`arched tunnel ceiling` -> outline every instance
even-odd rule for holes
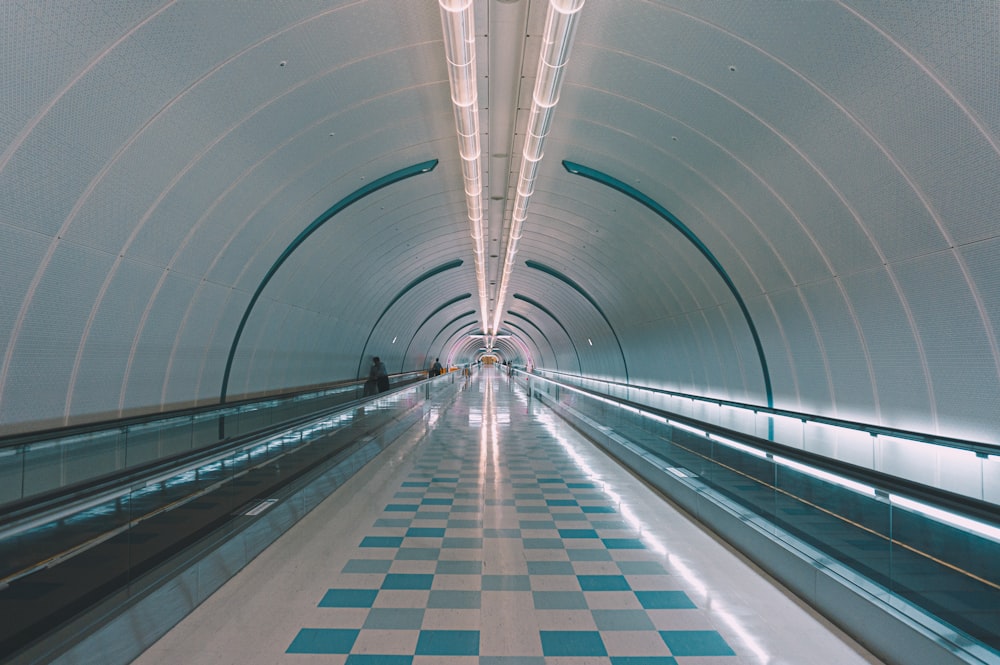
[[[1000,112],[997,65],[1000,8],[996,3],[893,0],[876,2],[585,0],[503,303],[497,296],[548,1],[473,0],[489,299],[514,341],[496,341],[505,360],[764,405],[768,376],[776,406],[991,441],[1000,422],[1000,261]],[[250,2],[68,0],[8,5],[0,22],[3,64],[0,115],[0,232],[4,285],[0,299],[0,433],[217,402],[242,315],[253,305],[232,357],[229,396],[253,395],[352,378],[377,353],[393,372],[429,367],[435,357],[472,354],[468,333],[481,332],[476,276],[438,2],[385,0]],[[387,175],[431,159],[436,167],[354,199],[294,250],[250,303],[273,264],[323,212]],[[681,221],[725,271],[721,272],[674,226],[635,198],[564,168],[565,159],[627,184]]]

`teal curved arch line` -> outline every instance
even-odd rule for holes
[[[406,358],[414,340],[421,329],[425,325],[436,315],[448,307],[463,300],[471,298],[471,293],[467,293],[456,297],[448,301],[441,305],[428,315],[415,330],[403,354],[400,371],[404,371],[405,363]]]
[[[388,304],[373,325],[362,349],[362,353],[359,359],[358,372],[357,377],[362,379],[362,367],[369,342],[374,332],[378,325],[391,308],[408,292],[423,282],[439,274],[451,269],[461,266],[464,262],[460,259],[455,259],[431,269],[422,274],[413,280],[402,289]]]
[[[615,330],[610,321],[594,298],[576,282],[564,274],[548,266],[532,260],[526,260],[527,267],[541,271],[563,282],[575,290],[590,303],[606,323],[615,339],[622,358],[626,384],[629,380],[627,361],[622,346]]]
[[[547,315],[562,329],[573,348],[577,358],[579,371],[582,373],[583,369],[578,350],[568,331],[558,318],[549,310],[540,303],[527,296],[516,293],[512,296],[518,300],[526,302],[532,305]]]
[[[462,313],[443,325],[439,331],[435,335],[428,346],[425,356],[429,356],[434,345],[442,334],[450,327],[464,318],[477,315],[475,310],[470,310],[470,311]],[[462,327],[467,327],[471,324],[463,324],[459,328],[460,331]],[[447,340],[448,336],[444,339]]]
[[[532,346],[535,348],[535,352],[538,357],[542,354],[539,346],[533,337],[523,328],[506,319],[502,322],[509,327],[520,332],[523,337],[531,342]],[[525,343],[522,338],[522,343]]]
[[[700,253],[707,259],[725,283],[734,297],[746,321],[756,348],[763,377],[768,408],[773,408],[774,404],[771,380],[765,355],[760,337],[743,298],[721,263],[697,235],[667,209],[645,194],[629,185],[609,175],[577,163],[563,160],[562,164],[569,173],[589,179],[616,190],[648,208],[669,223],[697,248]]]
[[[408,178],[432,171],[438,164],[438,159],[432,159],[393,172],[372,181],[343,198],[320,215],[300,233],[285,249],[272,265],[259,284],[249,302],[238,326],[231,345],[225,368],[220,394],[220,404],[225,404],[232,366],[238,345],[250,315],[265,288],[282,265],[296,249],[302,245],[316,230],[346,208],[365,197],[383,188]]]
[[[534,322],[526,317],[511,310],[507,310],[507,314],[522,320],[532,326],[541,336],[546,342],[553,356],[553,361],[557,371],[559,370],[558,357],[554,347],[551,342],[539,326]],[[511,326],[517,329],[525,331],[521,328],[508,321]],[[538,360],[542,360],[540,356]]]

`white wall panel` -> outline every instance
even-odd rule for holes
[[[198,284],[197,289],[181,311],[174,313],[177,317],[178,334],[172,344],[172,359],[166,374],[162,377],[161,402],[165,405],[188,404],[192,399],[201,402],[218,401],[221,376],[221,369],[229,349],[228,341],[224,345],[221,337],[214,334],[227,307],[231,294],[231,289],[206,281]],[[206,364],[210,367],[211,381],[199,381]],[[240,301],[245,303],[241,296]]]
[[[162,271],[154,267],[127,259],[120,262],[114,277],[110,282],[100,307],[92,314],[94,318],[86,332],[86,340],[78,339],[76,344],[67,348],[66,352],[79,355],[79,367],[69,390],[69,414],[71,418],[102,412],[106,418],[118,417],[120,388],[125,378],[136,333],[141,323],[147,301],[162,275]],[[147,358],[140,358],[139,363],[148,362]],[[160,378],[154,375],[149,379]]]
[[[869,366],[870,353],[855,321],[856,314],[847,301],[839,281],[830,280],[802,286],[802,291],[814,315],[829,362],[834,394],[829,407],[819,409],[822,414],[874,423],[879,415],[873,381],[874,370]]]
[[[141,330],[133,329],[132,336],[140,334],[128,376],[119,380],[119,387],[125,380],[123,409],[127,411],[141,410],[151,404],[159,404],[162,397],[163,384],[181,321],[178,315],[192,301],[199,283],[187,276],[170,274],[163,282],[156,299],[155,306],[151,307]]]
[[[50,266],[39,283],[17,337],[0,404],[0,422],[7,426],[28,422],[43,422],[50,426],[60,425],[77,348],[94,300],[113,261],[107,254],[62,242],[52,257]]]
[[[844,278],[843,282],[855,308],[868,347],[871,353],[882,416],[881,424],[919,431],[933,431],[936,425],[936,416],[931,402],[930,389],[924,369],[926,351],[920,348],[912,325],[887,270],[876,270]]]

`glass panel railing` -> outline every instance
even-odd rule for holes
[[[361,398],[363,382],[351,382],[324,389],[222,406],[204,407],[178,412],[131,419],[0,439],[0,507],[122,471],[139,467],[218,444],[223,441],[247,435]],[[391,376],[394,386],[402,386],[426,377],[425,371]]]
[[[534,376],[529,378],[531,389],[559,406],[595,421],[662,462],[663,467],[681,476],[696,479],[722,498],[752,513],[756,528],[769,528],[777,540],[798,540],[867,579],[867,588],[895,607],[906,607],[1000,655],[1000,514],[989,504],[860,469],[848,472],[846,465],[828,461],[809,452],[783,448],[732,431],[728,432],[665,412],[609,404],[609,399]],[[814,453],[838,452],[840,446],[850,447],[850,457],[861,458],[875,454],[914,454],[910,447],[924,445],[910,440],[890,441],[864,433],[847,434],[823,425],[807,424],[802,447]],[[939,484],[979,483],[988,494],[999,480],[997,457],[946,448],[944,463],[954,474]],[[898,470],[931,480],[925,471],[901,462]],[[943,458],[936,458],[930,469],[936,469]],[[914,463],[927,465],[928,460],[919,458]]]
[[[1000,492],[999,480],[989,474],[987,460],[1000,456],[1000,443],[962,440],[957,438],[872,425],[823,416],[699,396],[546,370],[535,370],[535,374],[563,383],[726,428],[801,450],[807,450],[834,459],[978,499],[999,503],[995,498]]]
[[[337,476],[346,479],[390,441],[369,436],[396,421],[409,425],[424,412],[412,409],[429,399],[437,399],[455,389],[451,380],[411,386],[324,414],[225,451],[207,451],[177,467],[135,478],[68,505],[25,516],[0,515],[0,617],[0,661],[45,635],[50,630],[107,597],[124,598],[144,590],[142,576],[201,538],[226,536],[246,523],[253,508],[264,508],[294,482],[311,478],[337,465]],[[144,451],[167,444],[142,427],[131,433],[141,439]],[[38,467],[54,473],[60,465],[39,459]],[[48,448],[44,454],[51,457],[65,452]]]

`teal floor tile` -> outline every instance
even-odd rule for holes
[[[660,631],[661,636],[673,656],[732,656],[736,654],[717,631]]]
[[[588,482],[568,482],[567,487],[574,489],[586,489],[595,488],[598,486],[594,483]]]
[[[482,575],[482,590],[495,591],[530,591],[530,579],[528,575]]]
[[[419,635],[415,652],[416,656],[477,656],[479,652],[479,644],[480,636],[479,631],[459,630],[422,630]]]
[[[418,511],[414,516],[413,520],[435,520],[446,521],[450,518],[450,513],[446,511]]]
[[[575,572],[572,563],[565,561],[528,561],[527,564],[529,575],[573,575]]]
[[[366,548],[397,548],[402,544],[403,538],[401,537],[387,536],[366,536],[361,542],[359,547]]]
[[[345,608],[349,607],[358,608],[368,608],[372,607],[378,593],[378,589],[329,589],[319,603],[317,607],[338,607]]]
[[[434,574],[412,574],[390,573],[385,576],[381,589],[388,590],[429,590],[432,586]]]
[[[345,665],[412,665],[413,661],[413,657],[404,655],[388,655],[366,654],[353,654],[348,656]]]
[[[483,545],[483,538],[477,538],[447,537],[442,540],[441,545],[442,549],[482,549]]]
[[[412,522],[411,518],[379,518],[374,523],[374,527],[386,527],[388,528],[409,527]]]
[[[305,654],[345,654],[349,653],[360,631],[355,629],[324,629],[302,628],[286,651],[286,653]]]
[[[577,575],[582,591],[627,591],[632,589],[624,576],[610,575]]]
[[[407,537],[416,537],[443,538],[445,535],[445,528],[435,527],[409,527],[405,535]]]
[[[483,570],[483,565],[481,561],[475,560],[439,560],[435,570],[436,574],[475,575],[480,575]]]
[[[695,609],[696,605],[691,601],[683,591],[634,591],[635,595],[644,609]]]
[[[373,608],[369,612],[363,625],[364,629],[420,630],[422,624],[425,610],[418,608]]]
[[[553,519],[560,522],[567,522],[571,521],[576,522],[583,522],[587,521],[587,517],[585,514],[577,512],[553,512],[552,515]]]
[[[341,571],[343,573],[387,573],[392,564],[392,560],[369,559],[350,559]]]
[[[551,530],[555,530],[556,526],[555,522],[551,520],[520,520],[519,525],[522,530],[538,530],[542,529]]]
[[[595,539],[598,537],[596,531],[592,529],[559,529],[558,532],[560,537],[566,539]]]
[[[561,538],[523,538],[522,543],[525,550],[538,549],[565,549],[565,544]]]
[[[452,505],[455,501],[451,498],[424,498],[420,501],[422,505]]]
[[[634,538],[604,538],[602,541],[607,549],[611,550],[620,549],[646,549],[645,545],[640,539]]]
[[[402,547],[397,550],[394,560],[437,560],[440,556],[440,548],[410,548]]]
[[[475,519],[449,519],[447,523],[447,528],[482,528],[482,521]]]
[[[459,504],[451,506],[451,513],[477,513],[481,511],[479,505],[464,505]]]
[[[389,504],[384,508],[384,512],[415,512],[419,509],[419,504]]]
[[[558,507],[579,506],[578,502],[574,499],[547,499],[546,504],[551,507]]]
[[[583,513],[590,514],[612,514],[617,512],[614,508],[607,506],[582,506],[581,509]]]
[[[571,591],[534,591],[532,594],[535,608],[541,610],[584,610],[588,609],[585,595],[581,592]]]
[[[449,590],[432,590],[427,601],[427,608],[442,609],[479,609],[481,606],[481,591]]]
[[[425,488],[430,486],[430,482],[424,482],[406,481],[402,483],[402,487],[425,487]]]
[[[540,631],[543,654],[547,657],[595,657],[608,656],[599,632],[595,631]]]
[[[597,628],[602,631],[619,631],[656,630],[654,625],[644,610],[591,610]]]
[[[622,573],[628,575],[661,575],[668,574],[660,562],[650,561],[620,561],[617,564]]]

